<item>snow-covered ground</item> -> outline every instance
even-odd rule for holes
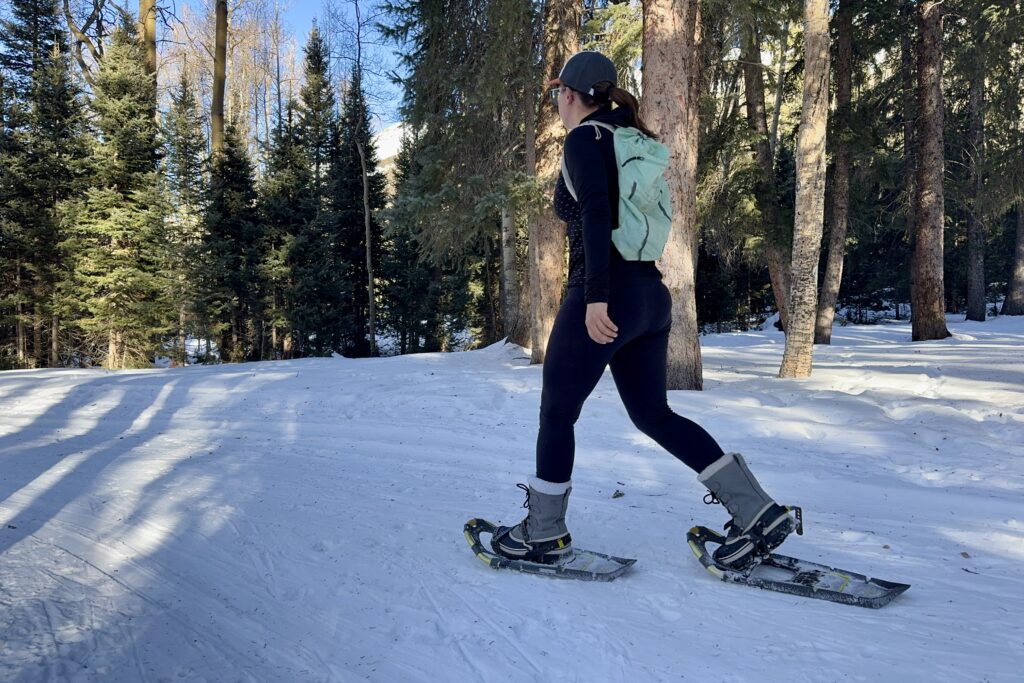
[[[908,324],[837,328],[832,347],[817,349],[814,376],[797,382],[775,379],[785,341],[775,331],[703,337],[706,391],[670,393],[671,406],[705,425],[729,450],[742,450],[770,493],[805,508],[807,535],[786,541],[790,553],[914,586],[883,610],[867,610],[719,583],[696,562],[683,541],[691,524],[725,522],[723,507],[705,507],[695,475],[631,427],[607,374],[581,415],[570,524],[577,545],[640,559],[631,572],[611,584],[562,581],[490,570],[470,553],[461,532],[467,517],[518,522],[523,494],[514,485],[531,473],[542,371],[517,346],[497,345],[475,352],[358,360],[337,358],[124,372],[89,370],[7,372],[0,375],[0,681],[1019,681],[1024,660],[1024,321],[1000,317],[979,325],[950,318],[953,339],[911,344]]]

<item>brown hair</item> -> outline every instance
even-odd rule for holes
[[[626,90],[617,87],[605,80],[594,85],[594,96],[580,92],[576,92],[585,106],[592,107],[598,107],[602,109],[611,109],[613,102],[619,106],[628,108],[632,113],[632,119],[631,127],[636,128],[649,137],[658,139],[658,135],[651,130],[642,119],[639,112],[639,104],[636,98]]]

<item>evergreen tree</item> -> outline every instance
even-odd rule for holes
[[[0,69],[7,74],[7,86],[19,96],[25,97],[32,88],[35,73],[49,64],[56,49],[61,54],[67,54],[66,30],[58,6],[58,0],[11,0],[11,19],[0,21]]]
[[[260,193],[260,218],[264,232],[263,262],[261,272],[266,285],[264,305],[274,357],[290,357],[295,353],[292,323],[292,311],[296,308],[294,268],[295,242],[308,222],[314,218],[315,209],[309,191],[311,180],[310,164],[300,136],[296,118],[297,106],[296,101],[288,101],[285,112],[279,112],[279,122],[273,132],[267,163],[267,171]]]
[[[15,2],[13,20],[3,24],[1,62],[12,86],[10,93],[20,98],[8,119],[4,157],[3,202],[14,260],[16,309],[21,308],[19,344],[23,362],[28,354],[24,328],[31,324],[31,365],[59,364],[59,320],[56,316],[56,284],[61,277],[62,267],[58,247],[61,237],[58,226],[62,203],[81,193],[87,151],[84,136],[85,119],[79,92],[73,81],[63,24],[58,18],[57,2]]]
[[[221,359],[230,361],[259,360],[264,354],[263,285],[260,275],[262,261],[262,229],[257,216],[254,170],[236,126],[230,122],[226,130],[223,150],[213,156],[202,250],[203,293],[200,313],[213,333],[219,335]]]
[[[409,203],[396,202],[383,213],[387,221],[386,238],[380,269],[383,324],[398,337],[400,354],[452,349],[456,334],[466,328],[468,321],[466,314],[469,304],[469,280],[466,270],[450,267],[444,268],[425,258],[416,236],[416,223],[418,216]],[[395,170],[395,190],[398,197],[405,195],[411,178],[415,177],[417,152],[414,140],[408,136],[403,139]]]
[[[368,338],[369,328],[369,301],[363,171],[362,162],[356,143],[361,144],[368,173],[368,200],[370,216],[371,259],[377,264],[381,256],[381,230],[377,215],[386,203],[385,178],[376,171],[377,160],[375,148],[369,126],[369,117],[359,67],[353,67],[352,75],[344,100],[339,132],[340,138],[332,164],[332,208],[337,234],[336,241],[340,271],[345,281],[342,288],[353,293],[350,299],[343,302],[347,323],[343,340],[344,354],[352,356],[368,356],[371,351]]]
[[[341,348],[346,335],[355,323],[350,302],[355,295],[351,274],[346,273],[342,262],[338,218],[334,210],[334,165],[340,157],[341,140],[335,100],[328,71],[329,54],[315,25],[305,49],[304,85],[300,93],[300,111],[299,134],[309,166],[309,180],[306,190],[313,213],[292,241],[289,257],[292,279],[290,316],[294,330],[296,353],[303,355],[324,355]]]
[[[304,84],[300,92],[300,134],[309,159],[312,174],[309,189],[310,196],[314,203],[317,215],[329,209],[330,195],[330,166],[337,126],[336,100],[334,96],[329,73],[329,55],[325,44],[315,24],[304,52]]]
[[[93,153],[94,183],[82,201],[70,205],[64,221],[68,235],[62,246],[70,268],[69,277],[62,285],[63,310],[75,314],[79,328],[85,333],[85,357],[103,356],[102,345],[106,343],[105,367],[118,368],[148,365],[170,323],[168,318],[165,216],[168,210],[163,184],[156,167],[158,155],[158,129],[152,115],[155,91],[145,68],[144,54],[129,25],[115,30],[98,71],[92,105],[100,138]]]
[[[186,342],[190,323],[196,323],[195,299],[197,294],[194,284],[201,276],[198,270],[205,207],[204,202],[208,180],[207,147],[200,110],[187,74],[183,71],[177,89],[171,93],[171,106],[164,123],[166,144],[165,171],[169,192],[174,201],[174,209],[168,219],[169,266],[174,275],[170,282],[171,286],[170,297],[178,314],[178,339],[175,356],[179,362],[186,362]]]

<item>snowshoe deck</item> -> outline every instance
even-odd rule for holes
[[[908,584],[891,582],[873,578],[854,572],[779,554],[769,554],[757,565],[745,571],[732,570],[718,565],[707,548],[708,543],[722,543],[726,536],[705,527],[698,526],[691,529],[687,535],[688,544],[703,566],[713,575],[725,582],[749,585],[764,589],[812,598],[871,608],[879,608],[886,605],[909,588]]]
[[[471,519],[464,525],[464,535],[472,550],[481,561],[496,569],[510,569],[522,572],[553,577],[592,581],[611,581],[619,576],[635,563],[635,559],[621,558],[576,548],[572,552],[569,556],[553,564],[548,564],[505,558],[494,553],[484,545],[480,538],[480,534],[493,534],[497,526],[488,521],[480,519]]]

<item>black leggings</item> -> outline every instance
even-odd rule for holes
[[[660,280],[652,278],[613,283],[608,309],[609,316],[618,329],[618,337],[609,344],[599,344],[589,337],[585,324],[586,307],[583,287],[570,287],[557,315],[548,343],[543,370],[543,385],[536,459],[536,476],[549,482],[562,483],[570,480],[574,463],[574,427],[583,406],[609,364],[620,396],[635,426],[692,469],[699,472],[724,454],[712,436],[696,423],[673,412],[666,402],[666,360],[671,317],[671,294]]]

